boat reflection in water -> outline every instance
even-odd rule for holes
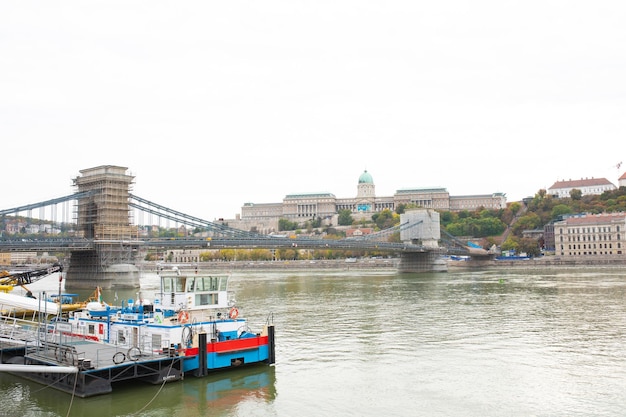
[[[79,398],[51,389],[41,390],[41,385],[6,374],[0,375],[0,389],[4,394],[4,400],[0,399],[2,410],[10,415],[24,415],[25,411],[20,404],[28,404],[28,411],[51,416],[129,416],[148,415],[152,417],[173,416],[182,417],[216,415],[232,415],[235,410],[249,409],[253,410],[259,407],[266,407],[276,399],[276,379],[274,366],[253,365],[227,372],[217,372],[202,378],[187,378],[174,384],[166,384],[158,386],[128,382],[110,394],[85,398]],[[14,401],[18,397],[25,401]]]
[[[199,415],[214,415],[224,413],[226,414],[248,402],[255,404],[272,402],[276,397],[275,380],[275,367],[270,367],[259,366],[257,367],[229,372],[227,378],[217,374],[213,377],[209,376],[209,383],[195,383],[188,384],[186,379],[183,384],[183,397],[180,403],[181,408],[177,411],[177,415],[197,415],[192,411],[197,411]],[[206,382],[207,378],[204,378],[201,382]]]

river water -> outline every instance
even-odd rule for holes
[[[83,399],[5,374],[0,374],[0,415],[19,416],[310,416],[626,416],[626,271],[613,269],[572,269],[560,271],[518,271],[496,270],[419,274],[355,271],[282,273],[234,273],[230,282],[241,311],[250,321],[251,327],[260,329],[271,312],[276,326],[276,365],[248,368],[156,386],[137,383],[114,386],[113,394]],[[156,288],[156,279],[148,274],[141,283],[144,298]],[[49,291],[55,291],[56,280],[51,280]],[[105,299],[114,297],[105,291]]]

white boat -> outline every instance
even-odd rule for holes
[[[239,309],[228,296],[228,276],[206,274],[198,270],[184,271],[175,269],[160,272],[161,286],[153,303],[146,300],[129,300],[121,306],[115,307],[101,302],[89,303],[85,309],[70,312],[67,323],[61,327],[71,329],[65,333],[91,340],[99,341],[128,349],[117,357],[117,361],[135,360],[143,354],[168,352],[172,355],[185,356],[184,371],[204,372],[211,370],[261,362],[274,363],[274,328],[269,319],[261,331],[256,332],[251,330],[246,319],[240,317]],[[51,329],[58,325],[53,323]]]
[[[39,299],[4,292],[0,292],[0,310],[5,315],[12,315],[19,312],[28,311],[41,312],[50,315],[57,315],[59,310],[59,304]]]

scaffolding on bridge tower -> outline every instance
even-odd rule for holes
[[[80,170],[81,176],[74,179],[74,185],[77,189],[76,219],[78,236],[94,240],[95,249],[91,251],[72,252],[70,265],[67,271],[67,286],[78,288],[93,288],[94,284],[105,287],[120,286],[137,287],[139,283],[139,272],[135,265],[135,258],[137,253],[138,229],[132,222],[132,214],[129,204],[130,192],[135,177],[126,173],[128,168],[109,165]]]

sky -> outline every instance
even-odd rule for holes
[[[0,127],[2,171],[0,210],[69,195],[80,170],[105,165],[124,166],[135,179],[131,193],[172,209],[208,220],[235,218],[244,203],[279,203],[287,194],[329,192],[340,198],[355,198],[359,177],[365,169],[372,175],[378,196],[391,196],[401,188],[443,187],[452,195],[505,193],[509,202],[518,201],[561,180],[603,177],[617,185],[626,165],[626,109],[626,2],[565,0],[381,1],[362,0],[206,1],[1,1],[0,5]]]

